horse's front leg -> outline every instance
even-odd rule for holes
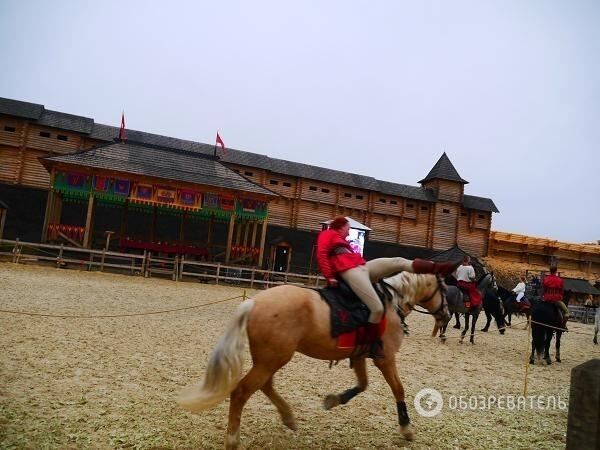
[[[331,394],[327,395],[324,401],[324,406],[326,410],[330,409],[341,404],[345,404],[350,400],[367,388],[368,382],[365,357],[352,360],[353,367],[357,378],[357,385],[347,390],[340,394]]]
[[[560,354],[560,350],[562,331],[557,330],[556,333],[556,353],[555,358],[556,362],[561,362]]]
[[[396,401],[400,430],[406,440],[414,440],[414,433],[408,414],[405,399],[405,392],[402,384],[397,372],[394,355],[388,355],[384,358],[374,360],[375,365],[382,373],[385,379],[391,388]]]

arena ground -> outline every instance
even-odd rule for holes
[[[0,312],[0,448],[223,448],[228,402],[200,415],[190,415],[178,407],[174,400],[182,388],[200,378],[211,349],[240,299],[169,313],[107,318],[58,318]],[[276,387],[294,409],[300,429],[292,433],[281,424],[275,409],[260,392],[251,398],[242,417],[241,441],[244,448],[304,449],[308,448],[339,449],[402,448],[421,449],[532,448],[545,449],[564,448],[568,411],[550,408],[530,409],[529,399],[526,410],[490,409],[473,411],[448,408],[451,397],[522,395],[527,334],[519,324],[501,337],[496,330],[478,335],[476,345],[459,344],[453,328],[447,345],[440,345],[427,337],[433,323],[430,317],[412,314],[408,319],[412,334],[406,338],[397,359],[407,395],[409,410],[417,435],[414,442],[403,441],[398,429],[395,403],[381,374],[370,365],[370,388],[346,405],[326,412],[322,407],[323,396],[353,387],[354,377],[345,361],[329,370],[328,363],[297,355],[275,378]],[[242,295],[241,288],[99,273],[0,263],[0,309],[41,314],[82,316],[134,314],[189,307]],[[562,364],[529,367],[529,395],[559,397],[568,401],[570,368],[600,355],[600,346],[592,345],[591,325],[571,324],[571,332],[563,337]],[[419,417],[412,403],[416,393],[427,386],[441,391],[446,403],[441,414],[433,418]]]

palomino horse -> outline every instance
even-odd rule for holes
[[[345,403],[367,388],[367,377],[365,355],[353,356],[353,349],[340,349],[336,347],[336,339],[331,337],[330,308],[315,290],[285,285],[268,289],[241,303],[234,315],[232,322],[219,340],[210,357],[202,385],[191,386],[184,391],[179,400],[179,405],[192,412],[198,412],[214,406],[230,396],[229,418],[226,439],[226,448],[233,449],[239,447],[241,414],[243,407],[252,394],[259,389],[268,397],[278,410],[284,424],[292,430],[296,430],[296,422],[290,406],[275,390],[273,384],[273,375],[290,360],[296,351],[313,358],[332,361],[350,358],[357,377],[357,385],[341,393],[327,396],[324,403],[326,409]],[[393,392],[397,405],[401,433],[407,439],[413,439],[414,433],[411,427],[405,401],[405,392],[397,371],[395,357],[403,338],[402,317],[406,317],[416,305],[426,308],[441,326],[449,320],[444,283],[433,275],[419,275],[403,272],[385,280],[389,298],[385,300],[387,325],[382,336],[384,358],[374,360],[374,364],[382,373]],[[245,334],[248,338],[253,365],[242,379],[245,341]]]
[[[467,309],[464,304],[464,295],[460,289],[456,286],[447,286],[447,299],[450,314],[461,313],[465,313],[465,327],[461,334],[461,344],[469,328],[469,316],[473,316],[470,339],[470,343],[474,344],[474,336],[476,323],[483,305],[473,306]],[[487,273],[481,277],[477,284],[477,289],[480,293],[483,299],[486,290],[490,285],[495,286],[495,279],[492,273]],[[436,336],[439,329],[440,332],[439,338],[444,343],[446,339],[446,332],[447,324],[440,326],[436,323],[432,332],[432,337]]]

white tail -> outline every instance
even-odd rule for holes
[[[189,387],[182,392],[177,402],[185,409],[195,413],[215,406],[224,400],[234,389],[242,377],[244,356],[245,338],[249,313],[254,305],[254,300],[249,299],[242,302],[236,311],[233,319],[225,333],[221,336],[209,359],[204,380],[201,386],[197,385]]]

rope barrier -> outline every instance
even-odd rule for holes
[[[234,297],[203,304],[186,307],[143,313],[120,314],[116,315],[93,315],[89,316],[73,315],[59,315],[35,313],[30,312],[6,310],[0,309],[0,312],[12,314],[34,316],[42,317],[61,318],[93,319],[94,318],[115,318],[126,317],[141,316],[161,314],[186,310],[200,308],[241,298],[246,299],[247,297],[245,291],[244,294]]]

